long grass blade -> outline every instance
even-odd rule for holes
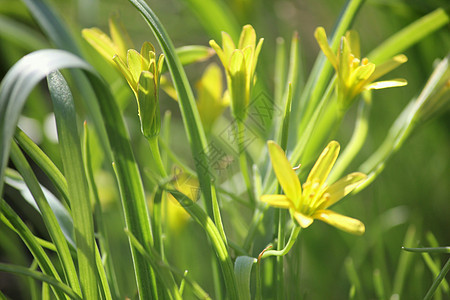
[[[90,193],[83,166],[84,166],[81,149],[81,144],[77,126],[75,107],[71,92],[63,76],[59,71],[51,72],[47,77],[48,85],[54,108],[58,133],[58,137],[62,161],[67,182],[74,225],[78,262],[78,271],[80,275],[80,280],[83,296],[88,299],[98,299],[97,279],[95,267],[95,251],[96,245],[94,235],[94,228],[91,210]]]
[[[60,290],[66,294],[72,299],[82,300],[82,298],[76,293],[70,287],[50,276],[44,274],[40,272],[31,270],[27,268],[21,266],[2,263],[0,263],[0,271],[2,271],[22,275],[28,276],[37,280],[47,283],[56,289]]]
[[[17,233],[26,245],[35,259],[43,273],[54,278],[56,280],[61,282],[62,281],[53,264],[50,259],[41,246],[36,238],[22,220],[10,206],[9,206],[4,200],[0,202],[0,209],[2,213],[0,219],[7,225]],[[64,294],[59,290],[53,289],[55,296],[59,299],[65,299]]]
[[[81,295],[81,291],[74,262],[71,256],[67,242],[55,216],[43,193],[38,181],[34,173],[23,154],[16,143],[12,143],[11,152],[11,158],[14,164],[23,177],[25,182],[33,195],[41,213],[45,225],[57,249],[57,253],[63,267],[65,275],[70,286],[77,294]]]

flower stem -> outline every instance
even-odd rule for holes
[[[150,149],[152,153],[153,158],[157,168],[157,170],[160,176],[164,178],[167,177],[167,174],[162,161],[159,149],[158,139],[158,135],[147,139],[149,143]]]
[[[294,244],[301,230],[301,226],[295,225],[292,229],[291,234],[288,241],[286,245],[283,249],[279,250],[269,250],[265,251],[261,257],[261,259],[263,259],[272,256],[283,256],[287,254]]]
[[[337,161],[328,179],[328,182],[335,182],[342,174],[355,157],[358,154],[366,139],[369,125],[368,124],[369,114],[371,106],[371,96],[367,96],[370,97],[368,101],[361,101],[358,108],[358,114],[353,134],[350,140],[345,149]]]
[[[254,204],[255,202],[248,170],[248,165],[246,156],[245,151],[244,143],[245,141],[245,128],[244,121],[239,119],[235,119],[237,120],[237,132],[238,136],[237,137],[239,156],[240,167],[245,183],[250,202],[250,203]]]

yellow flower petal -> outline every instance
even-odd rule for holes
[[[251,73],[251,77],[254,74],[258,59],[260,51],[261,51],[262,46],[264,39],[262,38],[261,37],[258,43],[254,52],[252,64]]]
[[[323,27],[318,27],[315,31],[314,35],[319,45],[319,46],[325,55],[336,70],[338,69],[338,64],[336,55],[334,53],[330,47],[328,43],[327,37],[325,31]]]
[[[406,56],[402,54],[398,55],[397,55],[389,60],[377,66],[374,72],[370,78],[369,77],[369,82],[371,82],[376,80],[382,76],[388,73],[399,66],[404,63],[408,60]]]
[[[368,79],[374,71],[376,69],[375,64],[371,63],[368,63],[368,64],[360,66],[357,67],[351,75],[349,81],[352,82],[356,82]]]
[[[261,201],[266,203],[271,206],[281,208],[288,208],[292,207],[292,202],[284,195],[262,195],[261,197]]]
[[[97,28],[92,28],[88,29],[82,29],[82,35],[85,40],[100,54],[109,62],[115,56],[113,55],[118,55],[116,46],[110,38],[109,36],[104,33],[104,32]]]
[[[228,64],[228,59],[225,55],[223,51],[219,45],[213,40],[210,40],[209,43],[211,47],[212,48],[214,49],[222,63],[225,67],[225,69]]]
[[[301,213],[297,211],[294,211],[294,217],[302,228],[306,228],[310,226],[313,223],[314,219]]]
[[[351,51],[351,52],[355,57],[356,58],[360,59],[360,43],[359,34],[354,30],[350,30],[346,32],[345,37],[349,44]]]
[[[232,53],[236,48],[234,43],[230,35],[225,32],[222,32],[222,42],[224,57],[228,60],[230,57]],[[225,64],[224,63],[224,67],[227,68],[227,65]]]
[[[133,77],[134,81],[138,82],[139,81],[139,77],[142,71],[141,66],[141,57],[139,53],[135,50],[133,49],[129,49],[127,53],[127,62],[128,68],[131,73]]]
[[[352,72],[353,62],[354,56],[352,55],[350,47],[347,40],[343,37],[342,39],[341,37],[341,43],[338,54],[338,73],[340,78],[346,82],[349,83],[349,79],[350,75]]]
[[[114,14],[109,20],[109,27],[111,38],[117,50],[116,54],[120,56],[124,60],[126,59],[127,49],[133,48],[133,44],[128,34],[119,18],[117,14]]]
[[[320,220],[329,224],[337,228],[350,233],[358,235],[362,235],[365,231],[365,227],[363,223],[359,220],[342,215],[334,212],[330,210],[317,210],[313,216],[313,218]]]
[[[230,79],[229,86],[231,97],[234,101],[232,103],[232,109],[235,116],[239,118],[243,118],[247,109],[246,96],[248,89],[246,82],[247,76],[245,65],[244,55],[242,51],[236,48],[233,52],[230,58],[228,71],[228,75]]]
[[[141,57],[141,66],[142,70],[149,70],[150,61],[153,57],[153,60],[155,55],[155,50],[153,45],[152,44],[148,42],[144,42],[142,46],[140,51]]]
[[[134,92],[137,96],[137,82],[134,78],[133,75],[128,68],[122,59],[117,55],[116,54],[113,58],[113,60],[119,70],[123,75]]]
[[[334,204],[351,192],[368,177],[364,174],[359,172],[355,172],[347,175],[331,185],[324,191],[324,195],[328,194],[328,199],[318,207],[318,209],[327,208]]]
[[[369,90],[374,89],[381,89],[393,87],[398,87],[407,85],[407,81],[404,79],[393,79],[395,80],[381,81],[375,82],[365,86],[365,89]]]
[[[241,33],[239,41],[238,46],[239,49],[243,49],[248,46],[250,46],[254,48],[256,43],[256,34],[254,28],[250,25],[244,25]]]
[[[339,153],[340,147],[339,143],[335,141],[331,141],[323,151],[313,167],[309,174],[306,182],[315,183],[319,183],[320,187],[324,183],[330,172],[336,160]]]
[[[291,165],[287,159],[283,150],[273,141],[268,141],[268,147],[269,153],[274,171],[279,182],[285,194],[294,204],[297,207],[299,203],[298,203],[301,197],[301,187],[300,182],[297,176],[293,170]]]

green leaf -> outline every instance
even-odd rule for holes
[[[450,22],[450,18],[447,12],[443,9],[439,8],[417,20],[396,33],[368,54],[369,59],[376,64],[383,62],[405,50]]]
[[[66,285],[54,278],[37,271],[34,271],[27,268],[21,266],[2,263],[0,263],[0,271],[12,273],[20,275],[28,276],[37,280],[45,282],[52,286],[54,288],[59,290],[63,292],[73,299],[82,300],[82,298],[73,291],[70,287]]]
[[[184,1],[195,15],[206,31],[212,39],[219,40],[221,36],[221,32],[224,31],[230,34],[235,39],[239,38],[240,28],[235,16],[223,0],[184,0]]]
[[[40,211],[45,225],[52,240],[56,247],[58,256],[60,260],[66,277],[72,289],[77,293],[81,295],[81,291],[74,262],[71,256],[68,245],[56,218],[41,189],[38,181],[34,173],[20,149],[15,142],[10,144],[11,140],[10,138],[8,141],[11,147],[11,158],[15,166],[23,178],[38,205]],[[0,182],[3,186],[3,177]],[[0,129],[3,127],[1,122],[0,124]],[[2,89],[0,92],[0,100],[1,96]],[[2,175],[4,171],[2,167]]]
[[[242,300],[251,300],[250,286],[251,272],[253,265],[257,262],[256,258],[245,256],[238,256],[235,262],[234,270],[236,277],[239,299]]]
[[[74,223],[75,237],[77,244],[78,272],[81,273],[80,280],[83,296],[88,299],[94,299],[98,298],[97,282],[95,258],[95,251],[96,245],[94,235],[94,228],[91,210],[90,193],[84,170],[81,166],[84,166],[81,149],[81,144],[77,126],[75,107],[71,92],[64,78],[60,72],[56,71],[49,74],[47,78],[49,90],[53,103],[58,133],[58,138],[64,171],[67,182],[72,213]]]
[[[42,186],[41,187],[42,191],[50,206],[67,241],[74,247],[76,248],[73,233],[73,223],[72,218],[70,214],[67,210],[61,203],[49,190]],[[20,175],[12,169],[7,169],[7,171],[5,179],[5,183],[19,191],[24,199],[33,207],[40,213],[42,214],[32,194]]]
[[[39,266],[43,273],[54,278],[54,279],[58,281],[62,281],[60,277],[50,259],[40,244],[37,238],[33,234],[22,220],[10,206],[2,199],[0,202],[0,209],[2,213],[0,219],[18,234],[25,244],[37,262]],[[63,293],[59,290],[53,288],[55,295],[58,299],[65,299]]]

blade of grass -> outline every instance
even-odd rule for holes
[[[59,169],[47,155],[19,128],[17,126],[14,137],[18,144],[24,151],[37,165],[48,177],[52,182],[58,191],[62,196],[64,200],[67,207],[69,206],[69,198],[67,188],[67,183],[66,179]]]
[[[150,251],[147,251],[131,233],[131,232],[125,229],[125,232],[129,237],[132,244],[147,260],[153,267],[158,275],[158,278],[163,282],[170,299],[182,299],[179,291],[178,287],[175,282],[172,274],[169,269],[165,264],[162,258],[157,256],[157,251],[153,252],[153,248],[150,248]]]
[[[97,251],[96,260],[98,265],[100,260],[100,267],[98,267],[100,278],[107,277],[107,279],[102,279],[102,283],[104,286],[104,291],[109,290],[109,284],[114,292],[114,298],[119,298],[119,290],[116,275],[109,245],[109,240],[103,216],[103,213],[96,184],[94,178],[94,172],[92,168],[91,156],[87,154],[90,153],[90,145],[89,141],[90,137],[90,133],[88,129],[87,122],[84,122],[84,136],[83,159],[85,163],[85,167],[88,183],[94,199],[94,217],[98,232],[99,247],[104,256],[104,262],[105,267],[103,269],[102,261],[99,250]],[[106,295],[110,296],[111,291]]]
[[[398,260],[398,264],[394,279],[393,286],[392,296],[397,295],[401,295],[403,289],[407,274],[408,269],[414,254],[402,251]],[[404,245],[408,246],[412,246],[415,242],[416,236],[416,231],[415,227],[411,225],[407,230],[404,240]]]
[[[4,263],[0,263],[0,271],[17,274],[20,275],[24,275],[35,279],[47,283],[53,287],[63,292],[73,299],[82,300],[82,298],[68,286],[59,281],[52,277],[44,274],[40,272],[31,270],[22,266],[6,264]]]
[[[70,286],[77,294],[81,295],[81,291],[75,266],[70,253],[69,248],[63,233],[53,212],[44,195],[37,179],[26,159],[16,143],[11,143],[11,158],[14,164],[23,177],[25,182],[33,195],[41,213],[45,225],[57,249],[57,253],[62,265],[65,275]]]
[[[129,0],[141,14],[150,26],[164,53],[167,64],[172,77],[173,82],[176,89],[179,101],[178,101],[183,119],[184,125],[191,148],[192,154],[194,158],[201,190],[205,200],[205,204],[209,216],[213,217],[211,194],[211,190],[210,181],[211,183],[210,168],[205,151],[206,147],[206,137],[200,119],[194,98],[192,90],[180,61],[176,53],[172,42],[158,18],[146,3],[142,0]]]
[[[383,62],[405,50],[450,22],[450,16],[444,9],[439,8],[415,21],[393,35],[368,54],[368,58],[375,64]]]
[[[0,201],[0,208],[1,212],[0,219],[9,227],[16,232],[26,245],[29,250],[33,256],[43,273],[54,278],[56,280],[61,282],[62,281],[59,275],[50,259],[35,237],[26,225],[22,220],[10,206],[4,201]],[[54,289],[52,286],[54,292],[57,299],[65,299],[64,294],[60,290]]]
[[[66,239],[71,246],[75,247],[75,242],[73,230],[73,223],[70,209],[66,209],[56,197],[47,189],[43,186],[41,186],[42,191],[50,206]],[[6,172],[5,183],[12,187],[20,192],[25,201],[26,201],[41,214],[41,212],[32,194],[23,179],[17,171],[11,169],[7,169]]]
[[[71,92],[63,76],[59,71],[51,72],[47,77],[48,87],[52,99],[56,121],[61,156],[68,187],[77,248],[78,270],[80,275],[80,280],[83,296],[88,299],[94,299],[98,298],[97,279],[95,267],[95,251],[96,245],[94,235],[94,228],[91,210],[91,200],[89,188],[84,170],[81,166],[84,166],[81,149],[81,144],[77,126],[75,107]]]
[[[251,298],[250,286],[251,272],[253,265],[257,262],[256,258],[245,256],[240,256],[236,258],[234,269],[235,273],[238,287],[239,299],[244,300],[250,300]]]
[[[441,271],[433,282],[432,285],[428,291],[424,298],[424,300],[428,300],[432,299],[433,296],[439,286],[444,279],[446,275],[450,270],[450,258],[449,258],[444,266]]]
[[[43,37],[37,32],[22,23],[9,18],[5,16],[0,16],[0,36],[1,36],[10,43],[14,44],[22,48],[29,50],[35,50],[47,47],[47,43]]]
[[[212,220],[198,205],[182,193],[172,189],[166,188],[166,191],[171,193],[174,197],[186,210],[191,216],[205,231],[212,244],[222,270],[223,275],[228,295],[227,299],[239,299],[236,284],[236,280],[234,274],[234,270],[230,255],[219,231]]]
[[[222,31],[227,32],[234,39],[238,38],[240,31],[240,27],[234,15],[226,3],[220,0],[183,0],[197,17],[197,19],[212,39],[220,40]]]

